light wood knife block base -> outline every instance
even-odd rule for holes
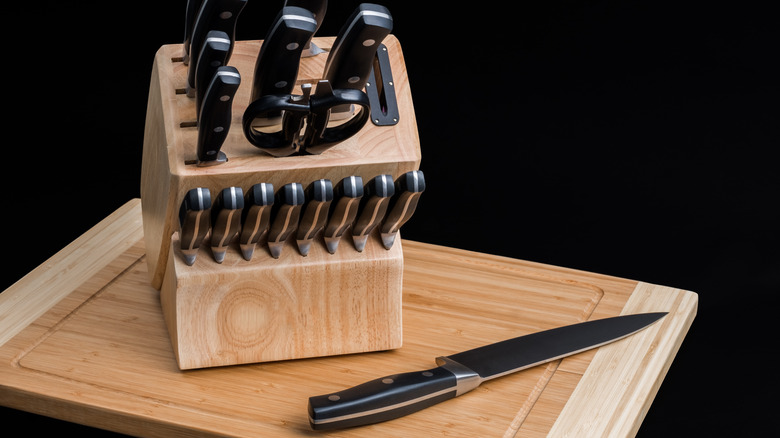
[[[265,247],[258,246],[251,261],[243,260],[236,241],[221,264],[215,262],[209,248],[202,248],[193,267],[185,264],[178,250],[178,211],[185,194],[194,187],[208,187],[214,199],[221,189],[237,185],[246,192],[254,183],[272,183],[276,190],[293,181],[305,185],[324,177],[335,183],[354,174],[366,181],[380,174],[400,175],[420,168],[421,154],[413,105],[401,46],[391,34],[384,40],[394,80],[384,88],[396,94],[400,117],[396,125],[378,126],[369,122],[359,133],[319,155],[274,158],[251,145],[243,135],[241,119],[249,103],[254,66],[262,41],[237,41],[228,65],[238,68],[243,80],[234,99],[231,129],[222,150],[229,157],[226,163],[210,167],[196,166],[195,101],[184,93],[188,67],[181,62],[182,44],[162,46],[156,54],[152,71],[145,132],[141,182],[142,217],[151,285],[160,291],[161,302],[179,367],[185,369],[395,349],[402,344],[401,303],[403,260],[400,236],[391,250],[384,249],[376,232],[371,235],[363,252],[356,252],[349,235],[344,236],[335,255],[328,253],[320,235],[305,258],[299,254],[292,235],[279,259],[272,258]],[[298,83],[317,83],[327,57],[326,53],[302,59]],[[314,38],[316,45],[328,51],[334,37]]]

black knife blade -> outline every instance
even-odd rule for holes
[[[211,210],[211,240],[210,244],[214,258],[217,263],[223,263],[228,246],[233,241],[240,231],[241,218],[241,214],[244,204],[243,190],[239,187],[229,187],[222,190],[218,195]]]
[[[327,10],[328,0],[286,0],[284,7],[285,6],[293,6],[302,8],[312,12],[317,23],[314,33],[318,30],[322,23]],[[314,56],[321,53],[324,53],[324,50],[320,48],[315,44],[310,41],[303,49],[302,56],[307,57]]]
[[[189,61],[189,53],[193,28],[203,0],[188,0],[185,9],[185,23],[184,25],[185,33],[183,41],[183,53],[182,60],[185,65],[188,65]]]
[[[197,146],[198,166],[209,166],[223,163],[227,161],[227,157],[221,150],[229,132],[232,119],[232,110],[233,98],[240,84],[240,75],[237,69],[231,66],[222,66],[217,69],[205,94],[198,118],[198,133]]]
[[[209,216],[211,207],[211,198],[209,189],[205,188],[195,188],[188,191],[184,198],[180,207],[179,215],[180,225],[180,247],[185,259],[185,263],[190,266],[194,264],[201,244],[208,233],[210,226]]]
[[[383,174],[373,178],[364,186],[364,194],[361,201],[355,222],[352,228],[352,238],[356,249],[361,253],[364,249],[368,238],[375,227],[382,223],[386,213],[389,202],[395,191],[394,182],[391,175],[387,174]]]
[[[296,242],[300,253],[304,256],[308,255],[312,242],[317,235],[324,227],[326,223],[331,203],[334,196],[334,192],[332,182],[328,179],[320,179],[313,182],[307,187],[304,195],[305,200],[296,234]]]
[[[411,218],[415,211],[421,195],[425,188],[425,181],[423,172],[419,170],[415,170],[404,174],[395,181],[395,193],[388,207],[388,212],[384,220],[380,230],[380,234],[383,244],[386,249],[390,249],[400,228]]]
[[[334,200],[327,224],[323,231],[323,235],[327,250],[332,254],[336,252],[341,238],[346,231],[351,227],[355,220],[360,202],[363,195],[363,179],[359,176],[350,176],[341,180],[334,189]]]
[[[394,419],[461,395],[479,386],[482,382],[516,372],[614,342],[644,329],[664,316],[667,312],[656,312],[621,316],[590,321],[539,332],[503,341],[455,354],[436,358],[438,367],[422,371],[408,372],[384,377],[338,392],[309,398],[309,414],[311,428],[319,430],[358,426]]]
[[[247,260],[251,260],[257,244],[265,235],[269,228],[271,211],[274,200],[274,188],[272,184],[268,183],[259,183],[252,186],[245,196],[244,208],[242,211],[242,224],[239,242],[240,247],[243,257]]]
[[[231,41],[235,41],[235,29],[238,17],[246,5],[248,0],[203,0],[193,27],[191,40],[189,48],[189,67],[185,90],[188,97],[195,97],[196,84],[195,75],[198,58],[209,31],[221,31],[226,33]],[[225,63],[227,63],[232,53],[232,43]]]
[[[277,258],[281,255],[286,239],[297,229],[300,218],[300,212],[305,200],[303,186],[298,183],[288,183],[279,190],[276,194],[271,216],[271,224],[268,233],[268,246],[272,257]]]
[[[196,69],[196,113],[198,118],[204,97],[213,78],[219,68],[225,65],[232,43],[227,34],[221,31],[210,31],[207,36],[198,58]]]

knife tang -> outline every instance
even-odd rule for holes
[[[284,186],[276,193],[271,215],[271,224],[268,233],[268,244],[269,250],[274,258],[278,258],[281,254],[286,239],[297,229],[300,218],[301,209],[305,199],[302,185],[298,183],[289,183]]]
[[[208,166],[227,162],[227,157],[220,150],[229,132],[232,120],[232,110],[233,98],[240,84],[240,75],[237,69],[231,66],[222,66],[217,69],[206,92],[198,119],[198,129],[197,152],[199,166]]]
[[[185,65],[188,65],[189,61],[189,55],[192,33],[195,22],[203,0],[188,0],[186,5],[185,14],[185,26],[184,24],[185,33],[183,43],[183,55],[182,60]]]
[[[210,226],[209,216],[211,207],[211,200],[210,191],[206,188],[194,188],[187,192],[183,200],[179,211],[180,229],[180,247],[184,256],[186,265],[193,265],[196,259],[198,250],[209,230]]]
[[[411,217],[416,209],[420,196],[425,189],[425,183],[423,171],[418,170],[405,173],[395,181],[395,193],[388,206],[388,212],[385,218],[380,231],[383,244],[386,249],[391,249],[398,231]]]
[[[297,244],[301,255],[306,256],[310,249],[311,243],[316,236],[324,227],[327,220],[331,203],[334,197],[334,192],[332,182],[328,179],[320,179],[311,183],[307,188],[305,194],[305,203],[303,207],[299,224],[296,235]]]
[[[225,257],[227,247],[238,234],[240,229],[241,212],[244,206],[243,190],[239,187],[229,187],[222,190],[218,195],[211,212],[212,231],[211,232],[211,247],[214,258],[218,263],[222,263]]]
[[[226,64],[228,53],[232,45],[232,42],[226,33],[221,31],[210,31],[207,36],[198,58],[195,75],[196,81],[196,112],[198,117],[206,91],[218,69]]]
[[[361,176],[350,176],[341,180],[334,189],[334,200],[327,224],[323,231],[323,235],[328,251],[333,255],[336,251],[339,243],[342,236],[353,223],[356,217],[359,204],[363,194],[363,182]]]
[[[198,58],[209,31],[221,31],[226,33],[231,41],[235,41],[235,28],[238,17],[246,5],[248,0],[203,0],[192,30],[192,35],[189,50],[189,66],[186,87],[186,94],[190,97],[195,97],[196,81],[195,77]],[[230,48],[226,57],[225,65],[228,61],[232,53],[233,43]]]
[[[334,89],[355,89],[362,90],[370,75],[377,49],[384,39],[392,30],[393,20],[389,10],[383,6],[369,3],[362,3],[352,14],[340,30],[330,51],[324,68],[323,79],[328,80]]]
[[[383,174],[373,178],[366,184],[352,232],[353,243],[358,251],[362,252],[369,236],[373,229],[382,222],[386,213],[389,201],[394,194],[394,182],[391,175],[387,174]]]
[[[274,200],[274,189],[272,184],[268,183],[259,183],[252,186],[246,194],[244,202],[244,208],[242,211],[242,223],[239,241],[240,248],[243,256],[246,260],[251,260],[256,245],[262,237],[264,237],[269,228],[271,211]]]
[[[282,95],[291,93],[295,85],[300,64],[301,53],[303,49],[310,40],[317,27],[317,23],[312,12],[299,7],[289,6],[283,8],[278,14],[261,46],[256,62],[250,102],[253,102],[262,96],[269,95]]]

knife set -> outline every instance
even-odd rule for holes
[[[344,29],[335,37],[313,37],[312,22],[289,16],[322,18],[323,9],[308,13],[284,8],[263,40],[233,41],[235,19],[246,1],[203,1],[183,43],[163,45],[155,56],[151,77],[143,150],[141,197],[147,263],[151,285],[160,292],[161,306],[179,369],[188,369],[395,349],[402,344],[401,298],[403,275],[403,253],[398,231],[413,211],[426,182],[419,169],[421,155],[414,110],[400,42],[389,31],[376,37],[378,44],[351,41],[354,35]],[[370,68],[357,71],[349,62],[360,55],[359,48],[372,46]],[[361,14],[372,20],[383,18],[374,5],[362,5],[348,21]],[[300,7],[304,2],[287,2],[285,8]],[[198,24],[216,15],[209,26]]]

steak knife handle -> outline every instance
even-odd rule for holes
[[[453,398],[457,395],[457,379],[454,373],[441,366],[432,369],[392,375],[370,381],[336,393],[310,397],[308,407],[311,427],[316,430],[324,430],[365,425],[389,420],[401,417]]]

